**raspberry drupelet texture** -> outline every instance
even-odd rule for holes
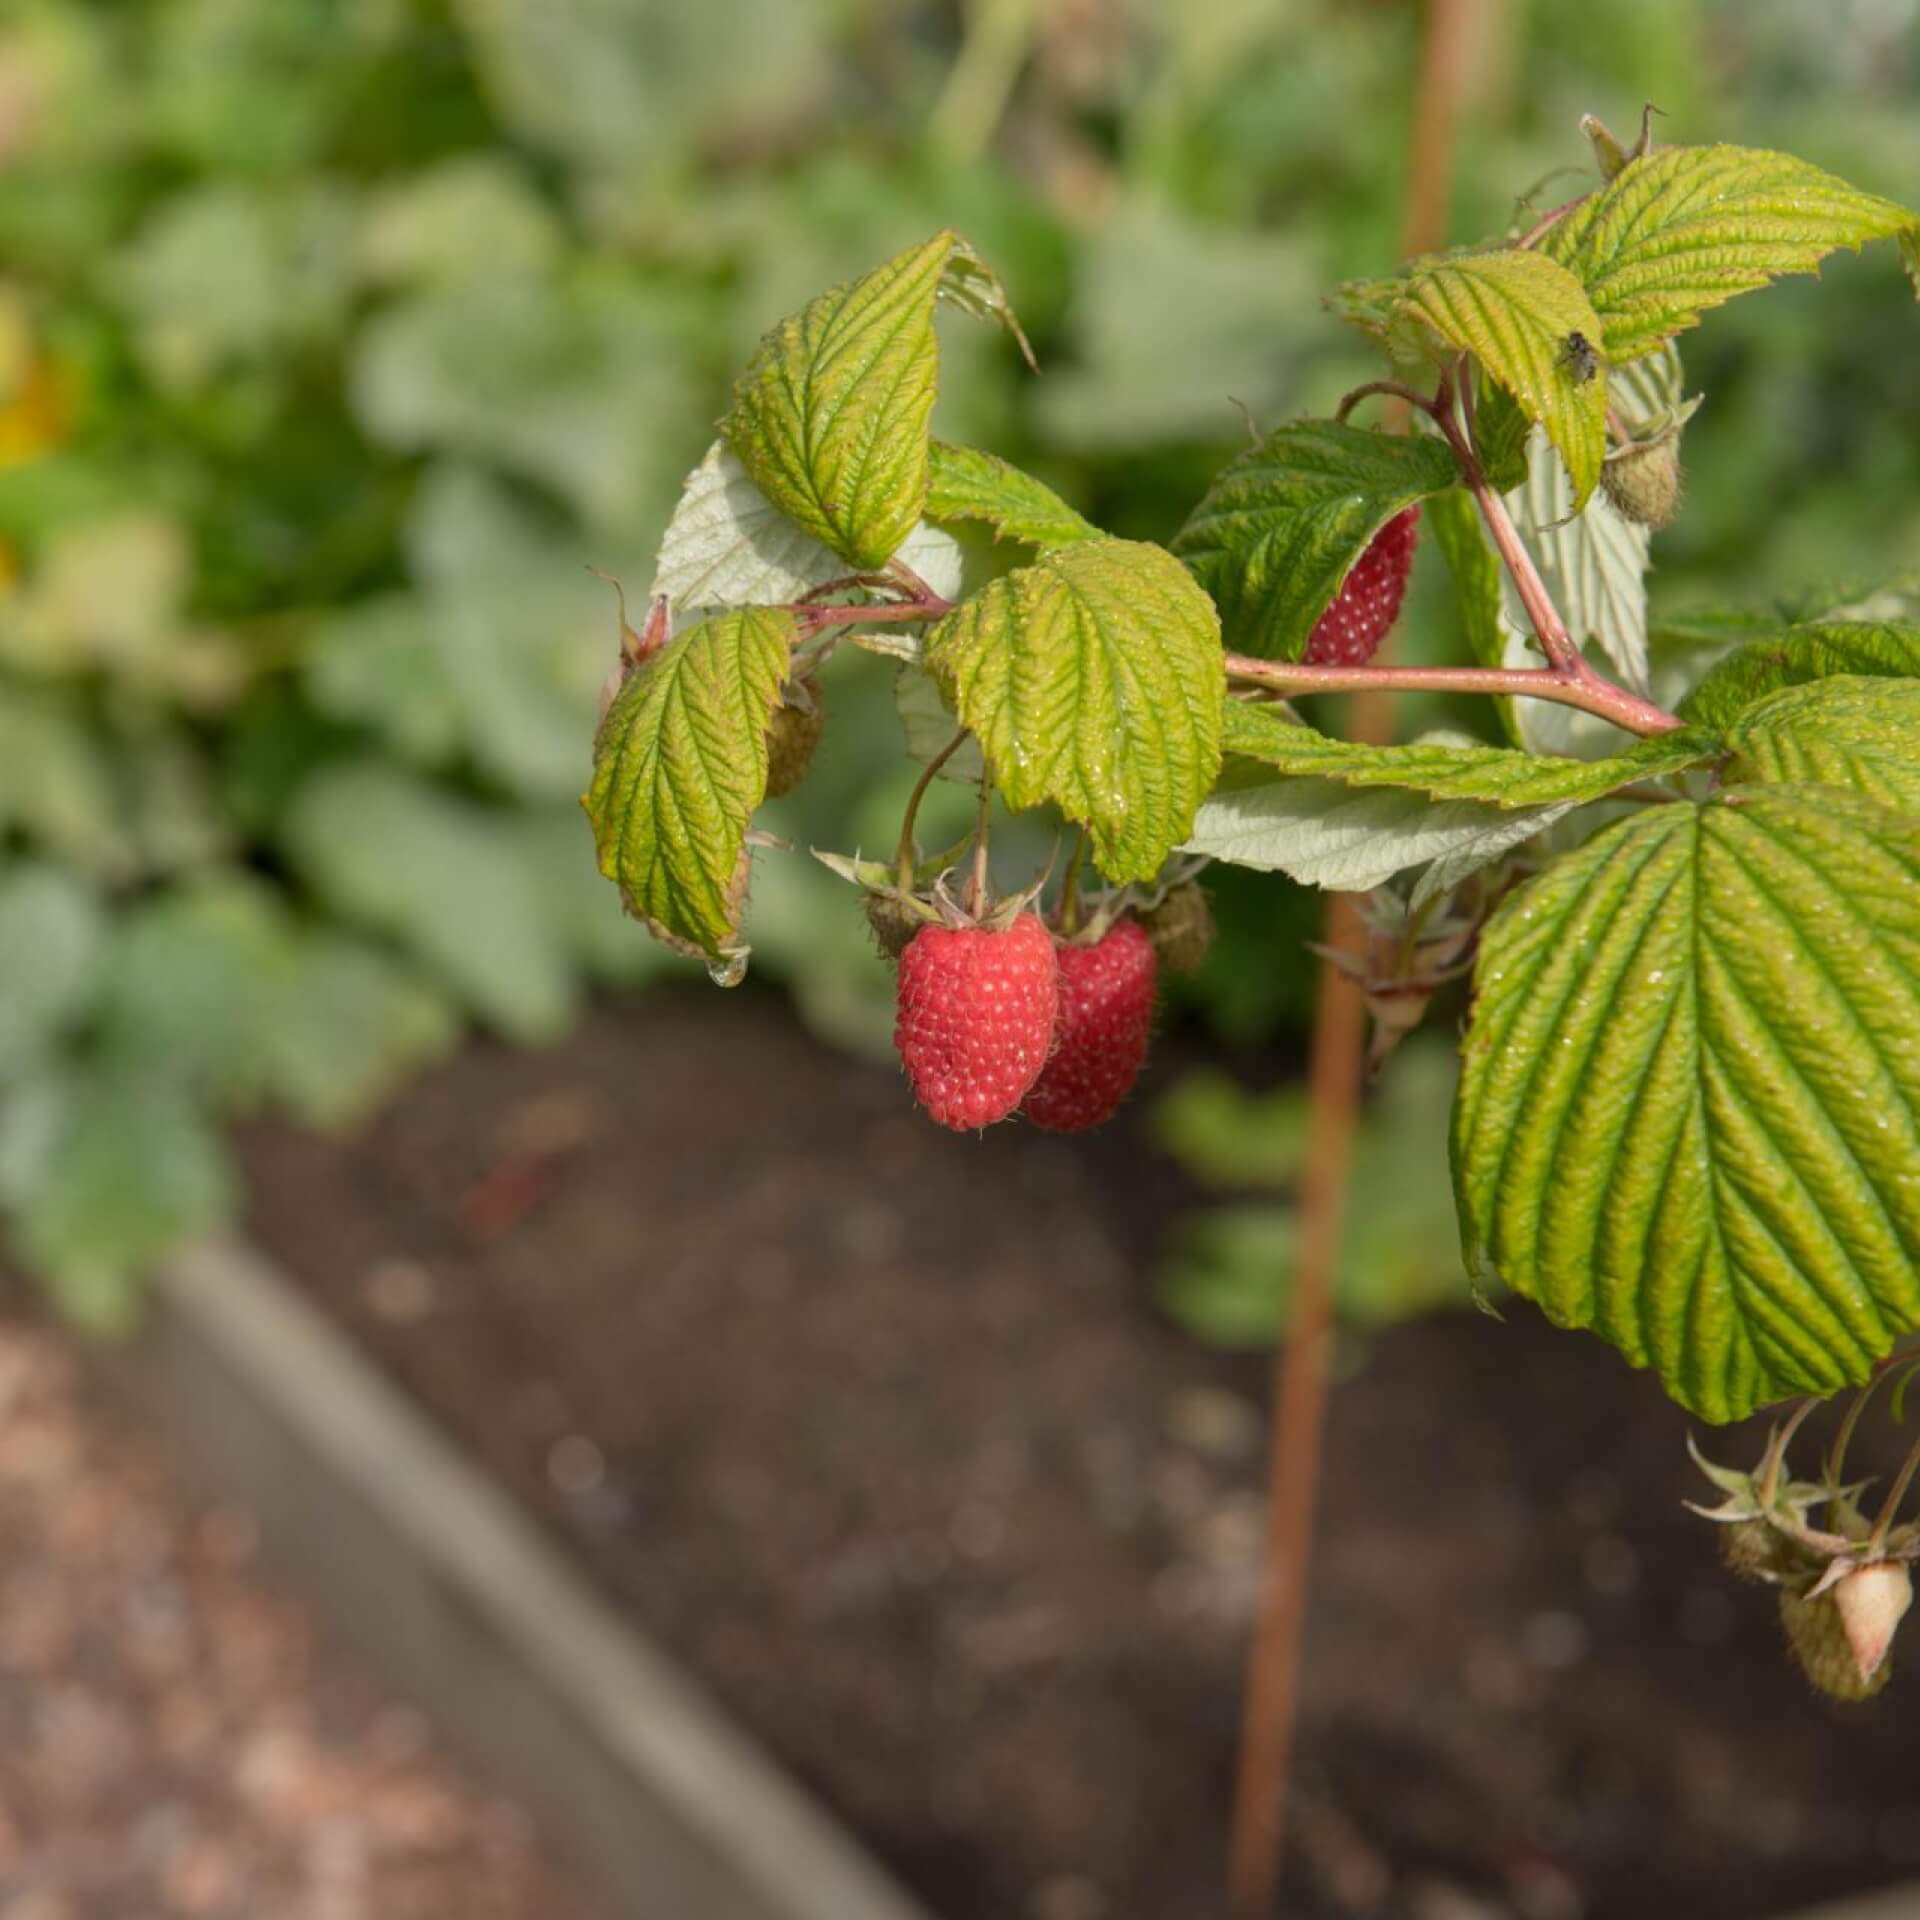
[[[959,1131],[984,1127],[1012,1115],[1043,1069],[1052,1046],[1059,1001],[1058,969],[1052,935],[1035,914],[1019,915],[1005,931],[928,926],[916,933],[900,955],[895,1043],[917,1099],[936,1122]]]
[[[1411,571],[1421,509],[1416,503],[1387,522],[1354,565],[1337,595],[1316,623],[1302,659],[1306,664],[1329,666],[1364,666],[1370,662],[1400,612]]]
[[[1110,1119],[1132,1088],[1148,1053],[1158,961],[1150,935],[1138,922],[1122,918],[1092,946],[1063,945],[1059,950],[1060,1004],[1053,1054],[1021,1108],[1026,1117],[1044,1130],[1070,1132],[1090,1129]]]

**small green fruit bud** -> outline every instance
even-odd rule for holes
[[[1626,520],[1658,531],[1669,525],[1675,516],[1682,487],[1676,434],[1624,448],[1608,458],[1602,468],[1601,485],[1609,501]]]
[[[1143,916],[1143,923],[1162,967],[1182,973],[1196,971],[1207,955],[1215,935],[1215,924],[1207,894],[1197,881],[1186,881],[1172,888],[1164,900]]]
[[[1763,1519],[1755,1517],[1721,1524],[1717,1531],[1721,1559],[1726,1569],[1740,1579],[1763,1584],[1777,1584],[1783,1575],[1805,1570],[1797,1566],[1786,1541]]]
[[[929,921],[897,895],[881,892],[868,892],[864,897],[864,906],[870,929],[879,948],[888,957],[897,959],[911,940]]]
[[[803,685],[800,691],[805,703],[783,704],[775,711],[768,733],[769,766],[766,792],[769,798],[786,795],[799,785],[808,771],[826,720],[824,697],[816,686]]]

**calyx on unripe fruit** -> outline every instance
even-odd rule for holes
[[[800,681],[789,687],[782,704],[776,709],[768,730],[768,764],[767,797],[774,798],[787,794],[799,785],[809,769],[826,721],[824,694],[811,681]]]
[[[1188,880],[1173,887],[1163,901],[1142,916],[1142,922],[1161,965],[1174,972],[1187,973],[1200,968],[1215,938],[1215,924],[1208,896],[1198,881]]]

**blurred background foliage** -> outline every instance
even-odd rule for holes
[[[1403,0],[14,0],[10,0],[0,27],[0,1194],[20,1248],[84,1317],[120,1318],[133,1266],[236,1204],[218,1116],[269,1099],[320,1125],[347,1123],[475,1022],[523,1043],[555,1037],[597,983],[626,987],[675,966],[621,918],[577,812],[595,693],[618,630],[599,566],[643,589],[656,536],[758,333],[819,289],[950,223],[999,266],[1039,350],[1045,377],[1027,377],[993,329],[951,329],[939,426],[1025,462],[1117,532],[1164,539],[1247,426],[1328,407],[1364,364],[1316,296],[1395,255],[1421,9]],[[1920,0],[1487,0],[1453,213],[1457,238],[1501,231],[1520,194],[1584,159],[1581,111],[1628,129],[1651,98],[1670,137],[1787,146],[1865,186],[1912,200]],[[1688,352],[1709,406],[1689,435],[1689,509],[1656,549],[1656,609],[1761,600],[1920,553],[1920,378],[1906,290],[1884,261],[1841,259],[1827,276],[1717,314]],[[820,1030],[855,1046],[883,1037],[890,989],[847,889],[801,856],[761,859],[753,927],[758,957]],[[1315,906],[1281,883],[1219,882],[1223,939],[1185,1004],[1232,1043],[1256,1042],[1302,1014]],[[799,843],[886,845],[909,781],[885,672],[835,672],[829,752],[775,824]],[[1416,658],[1453,648],[1447,597],[1423,568],[1406,632]]]

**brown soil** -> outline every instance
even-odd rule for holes
[[[1161,1229],[1189,1195],[1132,1129],[1072,1142],[1006,1126],[976,1140],[942,1134],[913,1114],[898,1078],[815,1046],[770,999],[675,992],[602,1016],[546,1056],[474,1048],[344,1148],[264,1127],[246,1140],[257,1234],[367,1347],[946,1920],[1200,1920],[1217,1913],[1241,1654],[1254,1594],[1263,1364],[1200,1350],[1145,1306],[1145,1275]],[[1854,1711],[1815,1699],[1781,1655],[1769,1595],[1729,1584],[1683,1498],[1705,1490],[1684,1454],[1684,1417],[1607,1349],[1515,1310],[1503,1326],[1473,1314],[1407,1326],[1379,1340],[1336,1395],[1314,1593],[1288,1914],[1748,1920],[1920,1871],[1920,1774],[1907,1685]],[[1723,1458],[1758,1452],[1752,1431],[1708,1440]]]

